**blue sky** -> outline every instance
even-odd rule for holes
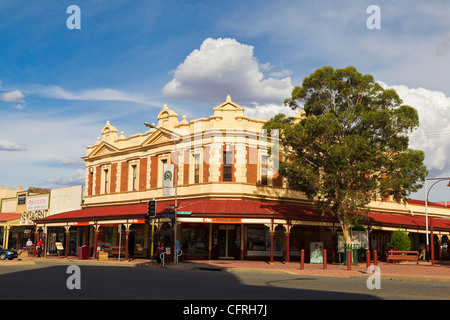
[[[121,0],[57,1],[1,0],[0,7],[0,184],[15,188],[19,185],[55,188],[84,182],[83,163],[80,158],[85,155],[86,145],[94,144],[107,120],[126,136],[145,131],[144,121],[153,122],[164,104],[190,120],[211,115],[213,107],[223,102],[228,94],[252,117],[267,119],[277,111],[291,111],[281,104],[292,89],[317,68],[327,65],[337,68],[353,65],[361,72],[371,74],[387,87],[394,87],[406,103],[418,109],[421,120],[420,128],[411,135],[411,147],[424,149],[431,177],[450,177],[450,125],[449,121],[450,101],[449,73],[450,69],[450,3],[446,1],[165,1]],[[66,25],[69,5],[77,5],[81,10],[81,29],[69,30]],[[371,14],[365,11],[374,4],[380,7],[381,29],[368,29],[366,23]],[[438,201],[450,200],[450,195],[443,182],[434,187],[429,200]],[[424,199],[423,190],[413,198]]]

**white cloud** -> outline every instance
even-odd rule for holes
[[[279,72],[273,72],[269,74],[269,76],[278,77],[287,77],[291,75],[293,71],[285,69]]]
[[[21,145],[4,138],[5,139],[0,139],[0,151],[26,151],[27,149],[25,146]]]
[[[0,100],[2,100],[8,102],[23,102],[24,95],[18,90],[13,90],[15,91],[11,91],[0,94]]]
[[[85,163],[81,159],[69,157],[66,157],[58,163],[61,165],[66,166],[71,166],[77,168],[83,168],[85,167]]]
[[[300,111],[295,109],[295,111],[290,108],[286,106],[274,104],[267,104],[265,105],[257,105],[253,107],[246,107],[244,113],[252,119],[256,119],[269,120],[277,114],[282,113],[288,116],[292,116]]]
[[[75,160],[82,162],[81,158],[86,154],[86,144],[94,143],[104,123],[103,119],[98,119],[94,113],[86,112],[62,118],[61,114],[50,111],[35,112],[32,108],[27,112],[10,112],[7,117],[0,117],[0,127],[3,132],[8,132],[8,139],[0,139],[0,151],[4,148],[11,151],[26,150],[26,155],[22,152],[0,152],[0,168],[17,168],[13,170],[2,170],[1,176],[4,185],[15,185],[49,187],[56,185],[66,185],[72,182],[82,183],[78,169],[82,169]]]
[[[396,90],[404,104],[414,107],[418,111],[419,117],[419,128],[410,135],[410,148],[419,149],[424,151],[426,156],[425,163],[429,171],[433,171],[437,174],[442,173],[450,168],[450,97],[447,97],[443,92],[430,90],[422,88],[409,88],[403,85],[398,85],[388,86],[381,82],[379,83],[385,88],[392,88]]]
[[[15,104],[17,105],[13,105],[12,107],[18,110],[24,110],[25,107],[24,104]]]
[[[192,51],[174,72],[174,78],[163,87],[162,94],[168,98],[215,103],[222,100],[229,93],[237,103],[244,104],[255,103],[259,105],[268,104],[282,104],[283,100],[290,95],[293,88],[291,77],[282,77],[288,74],[287,69],[276,75],[284,78],[278,79],[271,77],[265,77],[262,71],[266,71],[272,68],[271,63],[260,64],[254,55],[253,46],[242,44],[234,39],[226,38],[213,39],[209,38],[204,40],[199,49]]]
[[[45,180],[45,184],[46,183],[59,186],[66,186],[74,184],[82,184],[84,183],[85,175],[85,170],[83,169],[77,169],[73,174],[73,175],[68,177],[66,176],[58,176],[50,177]]]
[[[145,96],[140,94],[125,92],[125,91],[108,88],[98,88],[81,90],[76,93],[54,85],[49,86],[36,86],[26,90],[30,93],[53,99],[71,100],[100,101],[116,101],[133,102],[158,107],[162,104],[151,101]]]

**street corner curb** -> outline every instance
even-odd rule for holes
[[[21,258],[12,260],[4,261],[4,263],[0,263],[0,266],[9,266],[26,265],[34,265],[36,264],[34,260],[28,259],[24,259]]]
[[[381,278],[383,280],[399,281],[412,282],[417,282],[436,283],[450,283],[450,278],[448,277],[426,276],[404,275],[382,275]]]
[[[297,275],[298,273],[293,272],[285,270],[272,270],[260,269],[254,268],[256,269],[246,268],[239,268],[230,267],[226,268],[222,268],[223,271],[230,272],[244,272],[248,273],[269,274],[286,274]]]

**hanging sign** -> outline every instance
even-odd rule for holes
[[[163,167],[163,196],[173,196],[174,194],[173,187],[174,183],[173,181],[175,176],[174,175],[174,165],[172,164],[164,164]]]

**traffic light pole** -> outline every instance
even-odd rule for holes
[[[151,263],[153,263],[154,247],[154,231],[155,221],[155,217],[152,217],[151,220],[152,225],[152,229],[151,234],[152,234],[151,243]],[[155,200],[155,197],[153,197],[153,200]],[[156,210],[156,205],[155,208]]]
[[[174,264],[178,264],[178,256],[177,235],[177,209],[178,211],[177,204],[177,194],[178,174],[178,164],[177,166],[178,160],[178,154],[176,144],[175,145],[176,160],[174,164],[175,166],[174,171],[175,177],[174,182],[175,186],[174,203],[175,201],[174,207],[175,205],[174,212],[174,257]]]
[[[174,173],[175,177],[174,182],[175,186],[174,201],[175,202],[174,207],[174,227],[173,225],[174,230],[174,234],[173,245],[174,250],[173,254],[172,252],[174,259],[173,258],[174,264],[178,264],[177,231],[177,195],[178,173],[178,157],[177,144],[171,139],[174,145],[174,149],[176,157],[175,161],[174,162]],[[153,124],[152,124],[145,122],[144,125],[150,128],[153,128],[157,130],[166,135],[168,135],[168,134],[157,127]]]

